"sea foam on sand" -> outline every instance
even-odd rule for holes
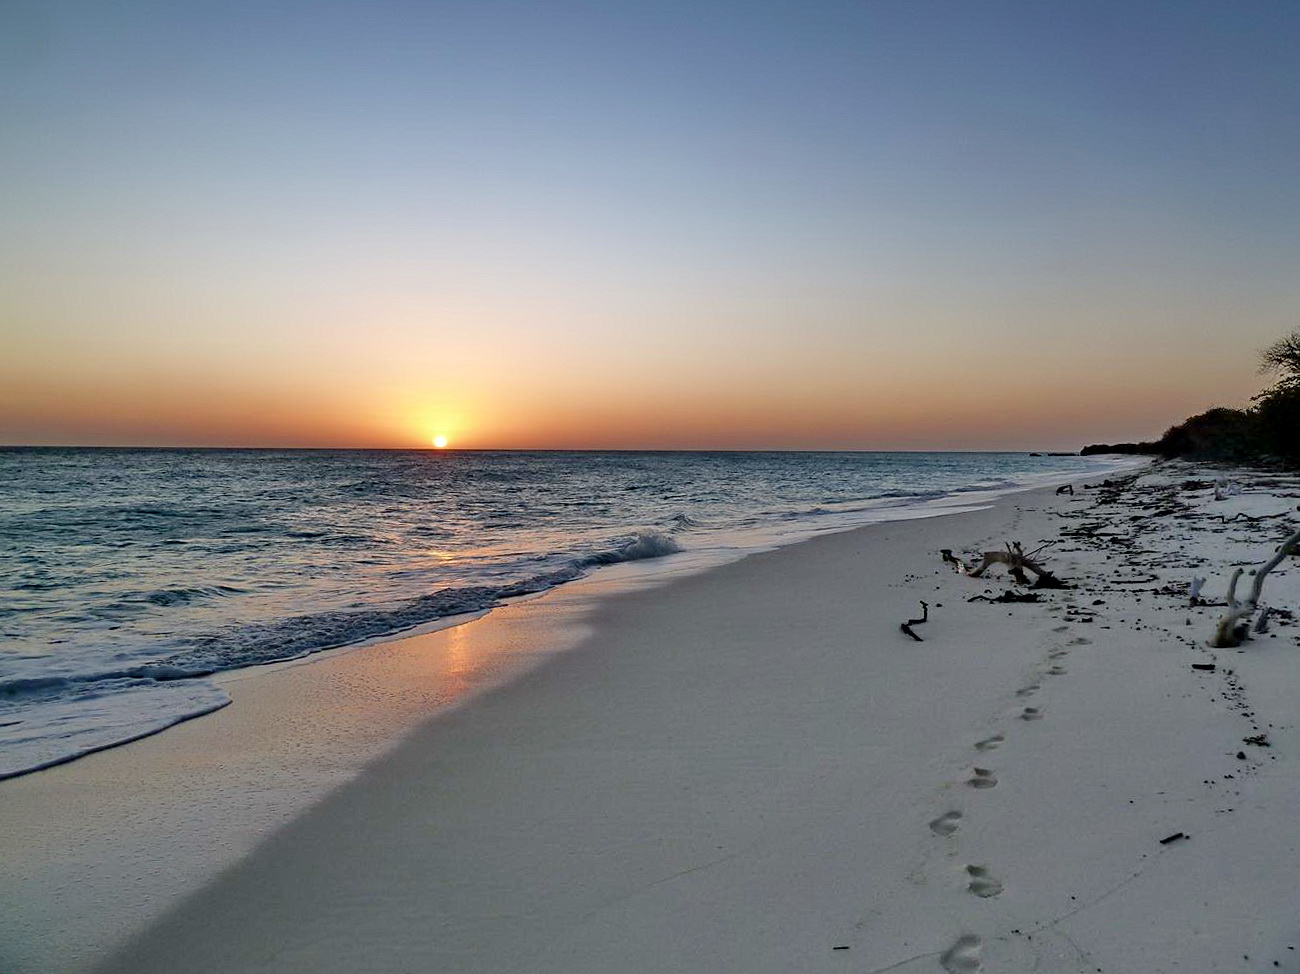
[[[1298,524],[1296,479],[1237,471],[1230,496],[1200,483],[1225,473],[1169,464],[1108,488],[1012,495],[986,511],[875,526],[821,538],[597,603],[582,644],[466,706],[431,720],[135,935],[96,968],[92,953],[39,947],[91,927],[26,909],[8,970],[244,971],[669,972],[909,971],[1200,972],[1300,969],[1299,735],[1292,721],[1300,691],[1299,628],[1282,619],[1238,650],[1206,647],[1220,608],[1191,604],[1187,583],[1207,577],[1202,599],[1222,599],[1233,563],[1261,564]],[[104,760],[149,785],[149,765],[133,757],[165,749],[167,735],[10,783],[18,815],[3,848],[6,898],[52,882],[14,864],[40,816],[74,815],[59,803]],[[954,574],[937,552],[1000,549],[1005,541],[1055,542],[1042,557],[1073,589],[1043,591],[1039,604],[970,601],[1006,591],[1007,579]],[[383,655],[353,654],[247,682],[282,688],[346,665],[353,681]],[[1291,558],[1267,578],[1264,602],[1300,610],[1300,572]],[[466,661],[507,616],[418,639],[451,641]],[[236,726],[241,695],[232,707],[172,733]],[[923,599],[931,606],[916,643],[898,630]],[[121,864],[98,862],[89,869],[132,884]]]

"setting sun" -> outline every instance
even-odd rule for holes
[[[438,449],[446,448],[448,444],[447,436],[439,434],[434,437],[432,441],[434,447]]]

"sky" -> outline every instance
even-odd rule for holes
[[[1184,417],[1216,405],[1243,406],[1268,380],[1257,373],[1259,350],[1300,325],[1300,3],[1253,0],[856,0],[465,0],[0,0],[0,444],[427,447],[436,434],[463,448],[906,449],[1076,449],[1087,443],[1153,438]]]

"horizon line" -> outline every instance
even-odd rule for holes
[[[289,446],[86,444],[0,444],[0,451],[37,450],[109,450],[315,452],[414,452],[434,454],[447,453],[1010,453],[1064,456],[1079,456],[1082,448],[1073,450],[1027,449],[924,449],[841,448],[737,447],[459,447]]]

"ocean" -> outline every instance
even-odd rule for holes
[[[1107,473],[1114,460],[1019,453],[874,453],[334,451],[11,448],[0,450],[0,778],[35,770],[158,731],[225,705],[230,697],[207,677],[220,671],[289,659],[407,631],[552,588],[615,562],[708,566],[829,531],[979,505],[1007,491]]]

